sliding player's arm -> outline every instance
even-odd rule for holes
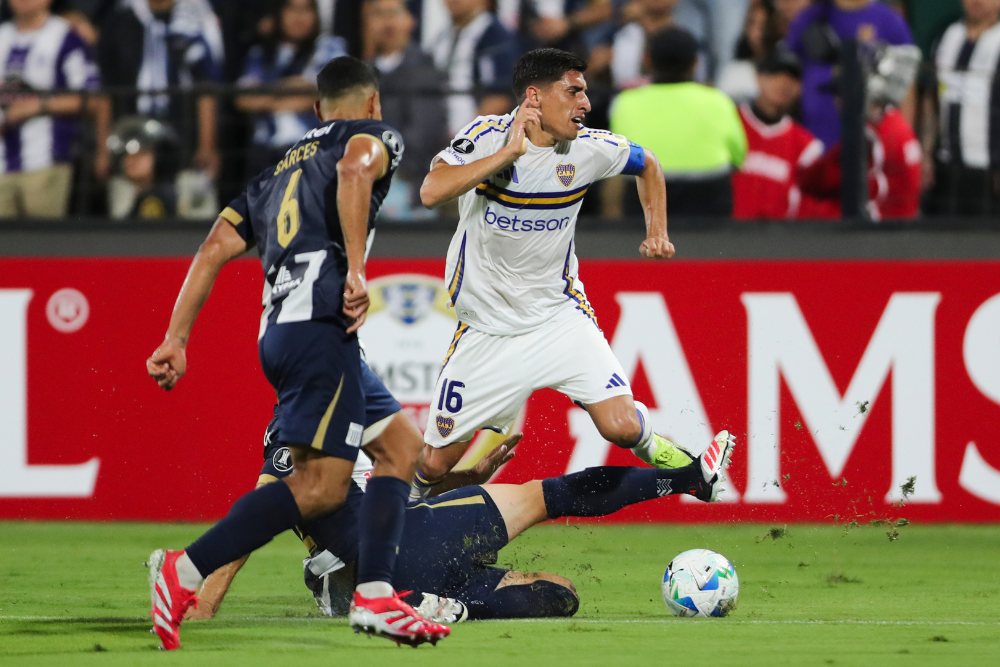
[[[485,156],[465,164],[448,164],[439,158],[423,181],[420,191],[421,201],[425,207],[433,209],[455,199],[471,190],[491,176],[507,168],[527,151],[528,141],[525,131],[525,126],[530,123],[541,124],[540,109],[525,100],[511,125],[508,143],[493,154]],[[453,146],[459,141],[468,141],[472,144],[470,139],[456,139]]]
[[[523,433],[517,433],[507,438],[499,445],[489,452],[473,468],[449,472],[441,482],[432,487],[428,495],[432,497],[465,486],[486,484],[502,466],[512,459],[514,455],[514,448],[523,437]]]
[[[158,347],[147,361],[147,371],[160,387],[170,391],[186,372],[186,344],[198,313],[208,297],[218,273],[226,263],[247,250],[247,242],[236,230],[232,222],[220,216],[195,256],[174,306],[164,342]]]
[[[249,554],[235,561],[224,566],[209,575],[204,582],[198,594],[198,606],[189,608],[184,616],[184,620],[205,620],[213,618],[217,612],[235,576],[249,558]]]
[[[355,135],[348,142],[344,155],[337,163],[338,186],[337,195],[337,208],[348,261],[348,271],[345,285],[343,313],[354,320],[347,333],[354,332],[364,323],[369,302],[365,277],[365,256],[370,206],[373,184],[389,171],[390,156],[383,142],[370,135]]]
[[[641,173],[637,175],[636,180],[640,202],[644,213],[647,237],[640,246],[640,253],[643,257],[657,259],[670,259],[675,253],[674,246],[669,240],[667,232],[667,216],[666,211],[667,199],[664,175],[657,158],[647,149],[643,149],[645,154],[645,165]]]

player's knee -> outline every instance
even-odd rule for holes
[[[537,581],[531,584],[532,589],[540,596],[540,606],[546,611],[545,616],[554,617],[570,617],[575,615],[579,608],[579,597],[571,581],[557,575],[550,575],[550,579]]]
[[[602,420],[597,426],[601,436],[610,442],[620,447],[630,447],[637,443],[642,434],[642,426],[636,413],[633,409],[631,412],[622,411]]]
[[[330,512],[339,507],[345,502],[350,485],[350,477],[343,478],[330,468],[323,466],[307,466],[300,468],[296,468],[291,475],[284,479],[291,489],[303,518],[307,519]]]

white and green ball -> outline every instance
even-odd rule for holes
[[[692,549],[677,555],[666,568],[662,583],[662,596],[672,615],[683,617],[718,617],[726,615],[735,609],[738,597],[739,583],[735,568],[725,557],[718,553],[707,549]]]

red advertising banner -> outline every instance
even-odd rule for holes
[[[580,274],[607,338],[659,432],[699,452],[722,427],[739,436],[727,502],[711,507],[679,497],[631,507],[609,521],[858,521],[902,517],[918,521],[1000,521],[1000,296],[1000,262],[582,261]],[[188,374],[172,392],[161,391],[145,374],[144,361],[163,336],[173,302],[188,265],[188,259],[28,259],[0,261],[0,519],[210,520],[223,515],[233,500],[254,485],[261,461],[263,431],[271,415],[273,393],[260,372],[256,347],[262,278],[258,261],[241,259],[224,269],[193,333],[188,350]],[[368,268],[374,303],[362,334],[371,364],[423,428],[437,371],[455,327],[455,315],[446,305],[442,260],[373,260]],[[526,437],[497,481],[518,482],[598,465],[636,465],[631,453],[603,442],[584,411],[559,394],[544,389],[527,401],[521,416]],[[902,508],[900,487],[913,478],[913,491]],[[496,441],[484,435],[479,449]]]

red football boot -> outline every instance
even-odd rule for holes
[[[429,642],[433,645],[450,634],[450,630],[447,626],[424,619],[395,592],[392,597],[364,598],[355,591],[349,614],[350,627],[357,633],[363,632],[367,634],[385,637],[394,641],[398,644],[405,644],[415,647],[423,643]],[[403,596],[410,594],[406,591]]]
[[[174,650],[180,647],[179,629],[185,613],[189,607],[197,605],[196,591],[184,588],[179,584],[176,568],[176,561],[184,552],[159,549],[151,554],[148,561],[151,602],[151,616],[154,622],[154,630],[161,640],[162,644],[160,648],[164,650]]]

